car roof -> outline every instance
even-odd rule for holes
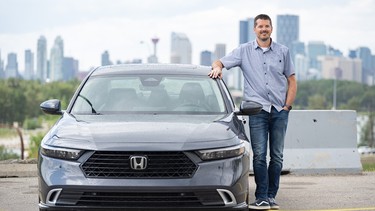
[[[116,65],[102,66],[97,68],[93,70],[91,76],[112,75],[134,74],[138,75],[145,74],[154,74],[171,75],[169,74],[176,75],[188,75],[207,76],[212,67],[206,66],[195,65],[185,64],[119,64],[121,65]]]

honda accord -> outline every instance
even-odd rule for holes
[[[39,210],[117,210],[247,210],[249,193],[248,179],[249,175],[249,142],[245,132],[243,115],[250,115],[261,110],[261,105],[254,102],[243,102],[237,109],[223,80],[208,78],[210,67],[191,65],[163,64],[140,64],[136,65],[123,65],[103,66],[92,70],[79,86],[66,109],[62,111],[60,99],[50,99],[39,105],[46,114],[62,115],[45,136],[40,146],[38,164],[39,194]]]

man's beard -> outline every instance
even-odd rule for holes
[[[265,42],[269,40],[269,37],[265,38],[261,38],[259,39],[263,42]]]
[[[270,39],[270,35],[269,37],[267,32],[267,35],[266,33],[267,37],[263,37],[261,36],[265,33],[261,33],[259,36],[259,39],[263,42],[265,42],[269,40]]]

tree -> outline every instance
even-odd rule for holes
[[[375,147],[375,142],[374,125],[374,121],[375,101],[375,87],[370,87],[365,93],[363,96],[362,101],[362,105],[366,108],[367,108],[369,119],[367,124],[366,127],[364,136],[365,140],[367,140],[368,145],[372,147]]]
[[[308,107],[311,109],[324,109],[326,108],[326,104],[325,99],[322,95],[316,94],[310,97],[308,97]]]

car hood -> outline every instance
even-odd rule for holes
[[[163,115],[114,115],[108,116],[92,115],[77,117],[75,118],[68,114],[64,114],[63,118],[52,128],[44,141],[46,145],[91,150],[122,150],[126,151],[133,150],[151,151],[168,150],[184,150],[205,149],[230,146],[237,145],[239,141],[236,134],[230,127],[223,115],[183,115],[179,116]]]

